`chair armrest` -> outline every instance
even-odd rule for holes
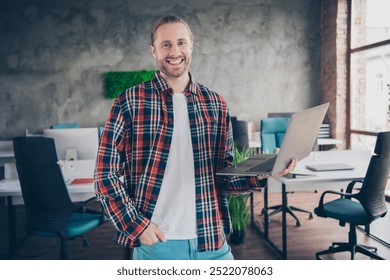
[[[78,202],[74,202],[75,205],[79,207],[81,207],[86,206],[86,205],[91,203],[95,201],[96,201],[96,197],[92,197],[84,201]]]
[[[74,203],[74,204],[78,210],[76,211],[83,213],[96,214],[101,215],[100,222],[100,224],[102,224],[108,221],[108,217],[104,210],[103,206],[99,203],[101,210],[101,211],[93,209],[87,207],[87,205],[93,202],[97,201],[96,197],[92,197],[82,202],[78,202]]]
[[[323,211],[324,201],[325,195],[328,194],[332,194],[339,195],[343,198],[345,198],[349,199],[355,196],[354,194],[341,192],[330,190],[326,190],[328,191],[323,192],[320,198],[319,204],[318,207],[320,211]]]
[[[89,208],[87,208],[87,205],[97,201],[96,197],[92,197],[84,201],[80,202],[75,202],[73,203],[78,210],[84,213],[103,214],[104,214],[104,210],[101,204],[100,203],[101,211],[96,210]]]
[[[356,183],[363,183],[363,180],[354,180],[356,181],[351,181],[348,185],[346,191],[346,193],[352,193],[354,187]]]

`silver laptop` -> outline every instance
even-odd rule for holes
[[[312,150],[317,138],[319,129],[322,123],[330,103],[326,103],[321,105],[293,114],[290,120],[278,154],[259,154],[251,157],[239,163],[233,167],[227,167],[215,173],[218,175],[251,176],[272,176],[284,170],[290,161],[295,158],[298,161],[308,156]]]
[[[325,171],[336,171],[351,170],[355,169],[355,167],[351,165],[342,163],[325,163],[323,164],[314,164],[306,165],[306,168],[310,170],[318,172]]]

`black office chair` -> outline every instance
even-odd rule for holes
[[[231,119],[233,135],[233,140],[235,145],[239,151],[243,151],[249,149],[249,138],[248,123],[247,121],[243,121],[237,120],[237,117],[232,117]]]
[[[275,149],[280,148],[282,143],[283,138],[288,126],[289,118],[285,117],[279,117],[275,118],[265,118],[261,120],[260,129],[261,145],[262,153],[274,153]],[[309,219],[313,218],[312,212],[287,204],[286,210],[296,221],[296,226],[298,227],[301,225],[299,220],[293,211],[302,212],[309,214]],[[269,217],[278,213],[282,211],[282,205],[280,204],[269,207],[268,206],[268,210],[274,210],[267,215]],[[267,209],[263,209],[263,215],[266,210]]]
[[[59,238],[61,242],[60,259],[69,259],[68,246],[68,241],[76,237],[82,237],[84,246],[89,246],[83,235],[88,231],[97,227],[106,221],[106,217],[100,212],[85,208],[88,203],[95,200],[95,197],[81,203],[73,203],[70,198],[58,161],[54,140],[50,138],[38,137],[15,137],[13,140],[17,171],[21,185],[22,195],[25,203],[26,223],[26,232],[27,236],[36,235],[44,237],[50,237]]]
[[[314,211],[318,216],[327,218],[327,217],[339,220],[341,226],[345,226],[346,223],[350,223],[349,238],[348,242],[334,242],[330,248],[316,253],[316,258],[319,259],[321,255],[347,251],[351,252],[351,259],[355,259],[355,253],[359,252],[372,258],[379,259],[384,259],[377,254],[377,248],[357,244],[356,225],[368,225],[377,219],[385,216],[387,211],[385,200],[385,190],[388,179],[390,166],[390,132],[383,132],[378,134],[374,154],[371,158],[365,177],[363,181],[352,181],[348,186],[345,193],[328,190],[321,195],[318,207]],[[341,195],[341,198],[324,203],[325,194],[332,194]],[[362,183],[361,189],[352,193],[356,183]]]

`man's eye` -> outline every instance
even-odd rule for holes
[[[163,48],[168,48],[169,46],[169,44],[167,43],[163,44],[162,45]]]

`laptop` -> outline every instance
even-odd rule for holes
[[[342,163],[324,163],[322,164],[314,164],[306,165],[306,168],[313,171],[317,172],[326,171],[334,171],[351,170],[355,169],[355,167],[348,164]]]
[[[312,150],[317,138],[319,130],[329,106],[329,102],[294,114],[291,117],[278,154],[260,154],[250,157],[243,161],[232,167],[227,167],[215,173],[219,175],[248,176],[272,176],[284,170],[291,160],[294,159],[300,160],[308,156]]]

